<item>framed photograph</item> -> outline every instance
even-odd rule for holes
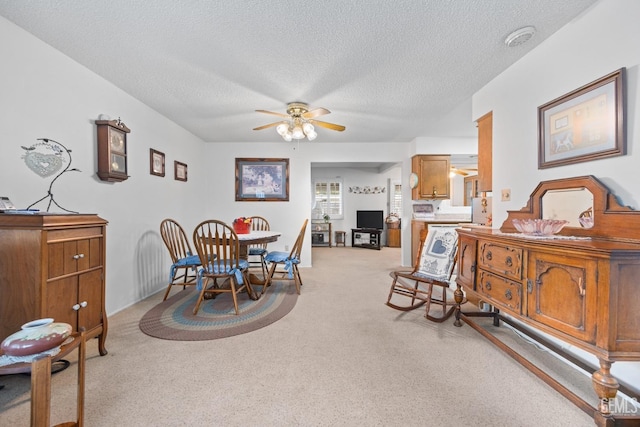
[[[150,148],[150,174],[163,177],[165,176],[165,157],[164,153],[158,151]]]
[[[289,201],[289,159],[268,159],[246,158],[236,158],[235,173],[235,185],[236,201]]]
[[[176,161],[174,161],[174,176],[175,180],[182,181],[187,181],[187,164]]]
[[[626,153],[625,126],[625,106],[624,67],[563,96],[543,105],[538,108],[539,137],[539,169],[547,168],[621,155]]]

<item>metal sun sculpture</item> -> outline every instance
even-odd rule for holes
[[[22,157],[29,169],[43,178],[45,178],[57,173],[50,184],[46,195],[27,207],[27,211],[35,205],[48,198],[50,199],[46,210],[48,213],[52,203],[64,211],[72,213],[79,213],[64,208],[55,201],[52,190],[53,185],[57,179],[67,172],[75,171],[80,172],[78,168],[71,168],[72,159],[71,154],[71,150],[66,148],[63,144],[48,138],[39,138],[38,142],[29,147],[21,146],[25,151]],[[62,171],[58,173],[65,163],[67,164]],[[68,156],[68,161],[64,156]]]

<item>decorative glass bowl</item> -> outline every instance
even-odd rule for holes
[[[550,236],[558,233],[569,221],[565,220],[543,219],[513,219],[512,222],[515,228],[522,234],[538,236]]]

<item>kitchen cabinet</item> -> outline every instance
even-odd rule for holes
[[[473,227],[459,229],[459,256],[456,301],[462,303],[463,291],[488,303],[493,309],[491,313],[463,312],[459,305],[455,324],[460,327],[462,319],[587,412],[593,413],[597,425],[614,425],[626,418],[610,412],[606,399],[614,398],[618,390],[630,393],[609,371],[614,361],[640,361],[640,287],[636,285],[640,272],[640,212],[621,206],[604,185],[591,176],[543,182],[534,191],[526,207],[518,211],[510,211],[500,230]],[[502,320],[584,369],[592,372],[593,387],[597,395],[591,403],[583,401],[545,372],[533,370],[524,357],[503,343],[471,318],[492,317],[496,327]],[[568,191],[573,189],[589,191],[593,196],[593,228],[566,226],[558,235],[544,238],[516,233],[512,223],[513,219],[541,219],[543,194],[553,190]],[[547,338],[547,334],[596,356],[600,367],[588,367]]]
[[[56,322],[69,323],[75,332],[84,330],[86,339],[99,337],[99,351],[101,355],[107,354],[105,343],[107,332],[107,318],[105,310],[105,257],[106,221],[93,214],[41,214],[0,214],[0,296],[0,340],[17,331],[22,324],[35,319],[52,317]]]
[[[478,136],[478,175],[477,192],[488,192],[492,191],[492,112],[489,112],[477,120]]]
[[[449,155],[417,155],[412,157],[412,172],[417,175],[417,185],[412,190],[412,200],[427,200],[450,199],[450,179],[449,175],[451,170]]]

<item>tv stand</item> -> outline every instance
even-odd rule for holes
[[[352,247],[359,247],[371,249],[381,250],[381,237],[382,229],[369,229],[357,228],[352,230]]]

